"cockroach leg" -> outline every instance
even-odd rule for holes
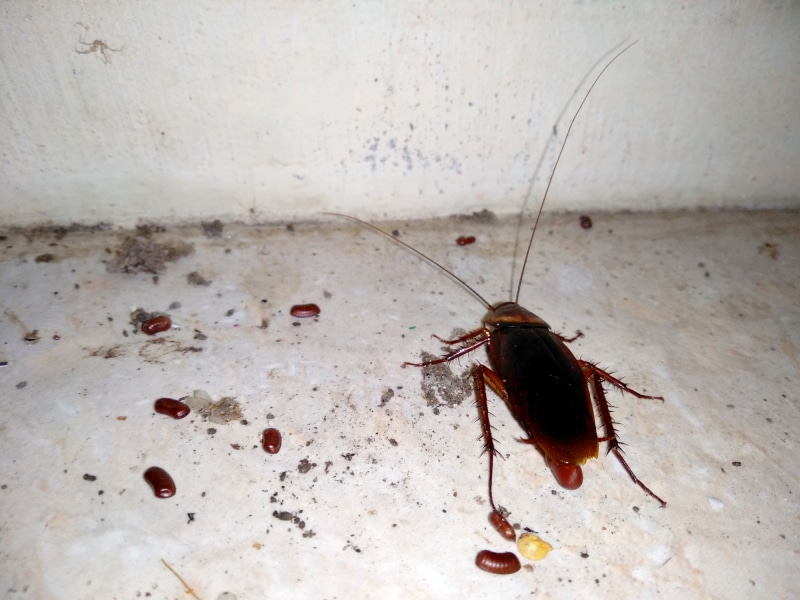
[[[595,365],[586,361],[578,361],[584,373],[587,383],[590,387],[597,405],[606,435],[598,440],[608,442],[608,453],[613,452],[633,481],[637,485],[646,493],[660,503],[662,508],[666,507],[666,502],[658,496],[636,476],[623,457],[620,443],[615,431],[610,409],[602,384],[604,381],[625,392],[630,393],[638,398],[664,401],[663,397],[646,395],[632,389],[623,382]]]
[[[579,361],[583,369],[587,368],[601,379],[623,391],[642,399],[646,399],[659,400],[664,402],[664,398],[660,396],[653,396],[644,394],[636,391],[631,388],[621,380],[600,368],[595,364],[584,361]]]
[[[446,355],[436,359],[422,363],[403,362],[402,367],[409,366],[422,367],[449,362],[459,357],[469,353],[483,345],[489,342],[489,338],[490,332],[484,328],[470,333],[455,340],[449,341],[439,339],[444,343],[449,344],[457,343],[460,341],[466,341],[473,338],[479,338],[478,340]]]
[[[495,513],[500,514],[495,505],[492,492],[493,484],[493,465],[495,455],[501,456],[495,447],[491,429],[486,391],[486,379],[496,375],[489,369],[483,365],[479,364],[474,369],[475,392],[476,394],[476,402],[479,412],[479,420],[481,424],[482,434],[484,443],[483,448],[483,452],[487,453],[489,458],[488,495],[490,505]]]
[[[495,456],[503,457],[495,447],[491,429],[486,390],[487,384],[508,406],[515,418],[520,419],[519,407],[510,401],[502,379],[493,371],[484,365],[478,363],[473,370],[473,374],[476,399],[484,444],[482,453],[487,453],[489,458],[488,495],[490,505],[494,512],[499,514],[493,499],[493,465]],[[422,367],[449,362],[458,357],[470,352],[488,342],[490,333],[485,327],[474,331],[454,340],[444,340],[434,335],[438,339],[444,343],[453,344],[476,338],[480,338],[475,342],[442,357],[423,363],[404,363],[403,365]]]
[[[555,332],[552,333],[561,341],[565,343],[571,343],[584,336],[584,335],[579,329],[574,336],[569,338],[563,336]]]
[[[464,342],[475,338],[480,336],[488,338],[490,332],[484,327],[468,333],[462,336],[452,340],[446,340],[435,334],[432,334],[431,338],[432,337],[443,343],[447,345],[452,345]]]

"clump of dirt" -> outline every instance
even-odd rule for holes
[[[310,462],[306,457],[299,462],[297,469],[301,474],[305,474],[309,472],[313,468],[318,464]]]
[[[136,235],[142,237],[150,239],[154,233],[162,233],[166,231],[166,228],[162,225],[157,224],[153,223],[142,223],[135,226]]]
[[[105,359],[110,359],[125,355],[125,351],[122,345],[107,346],[101,346],[98,348],[92,350],[86,347],[85,350],[90,351],[89,356],[94,357],[101,357]]]
[[[39,329],[30,329],[13,311],[6,309],[4,313],[8,319],[18,326],[22,333],[22,339],[26,342],[32,344],[36,343],[40,340]]]
[[[184,345],[181,341],[175,339],[161,338],[147,340],[140,348],[138,353],[140,358],[151,364],[162,364],[168,360],[172,359],[171,354],[179,354],[184,355],[188,353],[198,353],[203,351],[202,347]]]
[[[779,248],[778,244],[770,242],[765,242],[758,248],[759,254],[769,256],[773,260],[777,260],[779,255]]]
[[[204,235],[208,238],[221,237],[223,232],[224,224],[218,219],[208,222],[201,222],[202,227]]]
[[[473,213],[468,215],[453,215],[460,220],[485,224],[493,224],[497,219],[495,214],[487,209],[483,209],[482,211]]]
[[[272,516],[277,519],[283,521],[290,521],[297,526],[301,530],[305,529],[306,523],[298,515],[303,512],[302,510],[297,513],[295,513],[288,511],[273,511]]]
[[[180,399],[185,403],[195,412],[212,423],[221,424],[225,424],[229,422],[241,420],[243,416],[241,406],[238,402],[235,397],[223,397],[218,401],[215,402],[208,393],[202,390],[195,390],[191,396]]]
[[[148,229],[142,232],[137,229],[137,236],[127,236],[117,249],[113,251],[114,257],[106,263],[106,270],[110,273],[124,273],[133,274],[142,272],[156,274],[163,271],[167,262],[173,262],[194,252],[194,245],[183,241],[159,243],[150,238],[152,232]]]
[[[29,243],[36,239],[41,239],[53,236],[56,240],[60,240],[70,233],[94,233],[100,231],[107,231],[111,229],[111,224],[102,222],[95,225],[85,225],[74,223],[68,226],[54,225],[41,225],[25,227],[13,227],[6,229],[11,233],[20,234],[24,236]]]
[[[443,405],[451,407],[461,404],[467,397],[471,396],[473,388],[471,374],[471,369],[467,368],[460,374],[455,374],[447,363],[431,365],[422,368],[422,374],[421,389],[428,406],[432,407],[435,414],[438,414],[438,408]],[[427,362],[438,357],[426,352],[421,352],[421,362]]]
[[[391,388],[387,388],[381,396],[380,403],[381,407],[387,404],[391,398],[393,398],[395,394]]]
[[[207,287],[213,282],[204,277],[197,271],[191,271],[187,276],[187,282],[189,285],[202,286]]]

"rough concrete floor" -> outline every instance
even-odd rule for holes
[[[635,486],[612,455],[587,462],[583,487],[573,492],[559,488],[534,447],[514,441],[522,432],[498,398],[489,393],[500,459],[495,468],[495,500],[511,512],[509,521],[535,531],[555,548],[545,559],[508,576],[487,574],[473,564],[478,550],[516,551],[488,523],[486,456],[480,456],[478,415],[468,386],[449,391],[452,406],[429,406],[442,392],[416,368],[400,368],[401,362],[443,350],[432,335],[476,328],[486,311],[468,292],[393,242],[341,219],[310,225],[140,231],[138,251],[151,259],[166,251],[169,262],[136,263],[129,232],[6,231],[0,240],[0,367],[0,594],[7,598],[189,598],[163,558],[203,600],[228,592],[239,598],[781,598],[800,597],[797,445],[800,330],[800,213],[765,212],[661,215],[595,215],[592,229],[580,228],[577,216],[544,216],[520,299],[561,333],[585,332],[571,347],[577,356],[596,361],[641,391],[665,396],[664,404],[609,392],[630,466],[669,505],[664,509]],[[457,273],[493,302],[507,299],[517,221],[477,219],[381,224]],[[209,421],[195,413],[180,421],[153,412],[155,398],[189,396],[195,389],[237,401],[242,415],[229,423]],[[136,307],[171,314],[175,328],[149,337],[136,331],[129,318]],[[171,499],[156,499],[142,475],[153,464],[167,469],[178,491]],[[283,448],[273,456],[260,447],[260,433],[269,426],[282,431]],[[301,320],[288,314],[292,304],[317,302],[320,316]],[[456,375],[487,358],[483,349],[452,363]],[[118,266],[156,268],[158,275],[107,271],[111,260]],[[459,235],[475,235],[474,245],[458,246]]]

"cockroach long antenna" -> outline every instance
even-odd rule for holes
[[[562,120],[580,91],[585,85],[591,74],[607,62],[609,57],[613,56],[627,42],[621,42],[596,61],[578,84],[569,100],[565,104],[553,124],[551,137],[540,156],[529,180],[527,188],[524,194],[518,217],[518,221],[515,234],[514,247],[510,277],[509,294],[513,296],[516,280],[515,274],[518,258],[518,251],[520,244],[520,234],[526,209],[543,164],[549,152],[551,142],[558,137],[558,126]],[[535,95],[532,95],[532,102]]]
[[[545,203],[550,188],[559,163],[571,131],[576,120],[593,89],[607,69],[623,54],[639,41],[637,40],[628,45],[619,52],[607,63],[594,80],[571,120],[552,170],[536,216],[522,266],[517,286],[517,289],[514,302],[518,303],[523,279],[534,237]]]
[[[410,245],[380,229],[358,218],[340,213],[330,212],[324,212],[323,214],[345,218],[350,220],[388,238],[394,242],[403,246],[418,256],[439,269],[445,273],[475,296],[487,309],[491,310],[493,306],[473,288],[462,279],[452,272],[436,261]]]

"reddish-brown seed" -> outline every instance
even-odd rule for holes
[[[585,229],[591,229],[593,224],[592,220],[589,216],[583,215],[584,216],[580,216],[580,226]]]
[[[144,474],[144,478],[151,486],[155,495],[160,498],[168,498],[173,496],[176,492],[175,483],[169,474],[163,469],[159,467],[149,467]]]
[[[187,416],[190,411],[190,407],[182,402],[169,398],[160,398],[154,402],[154,408],[156,412],[173,417],[175,419],[181,419]]]
[[[481,550],[476,557],[476,565],[481,569],[494,574],[511,574],[520,570],[521,564],[516,555],[510,552],[499,553],[488,550]]]
[[[456,239],[456,243],[460,246],[463,246],[471,244],[475,242],[476,238],[473,236],[461,236]]]
[[[516,541],[516,534],[513,528],[507,520],[497,511],[492,511],[489,516],[489,519],[491,523],[500,534],[506,539],[510,541]]]
[[[292,306],[290,312],[292,316],[300,318],[314,317],[320,314],[320,308],[316,304],[310,303],[308,304],[304,304],[296,305]]]
[[[268,453],[273,454],[277,454],[281,447],[282,440],[280,431],[274,428],[268,428],[262,432],[262,448]]]
[[[170,317],[166,316],[157,316],[145,321],[141,326],[141,331],[147,335],[151,335],[168,330],[172,325]]]

